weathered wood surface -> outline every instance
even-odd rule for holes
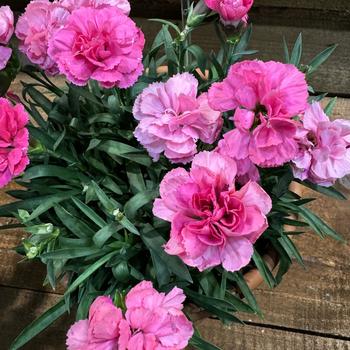
[[[260,51],[256,56],[263,60],[269,60],[271,59],[283,61],[283,49],[282,45],[284,36],[291,47],[300,32],[303,32],[304,48],[302,62],[305,64],[309,63],[313,57],[328,46],[332,44],[338,43],[339,45],[333,55],[315,74],[311,81],[317,91],[324,92],[328,92],[334,95],[339,95],[350,96],[350,60],[349,56],[350,48],[350,31],[336,31],[311,28],[261,25],[254,25],[250,48]],[[193,32],[192,39],[192,43],[197,44],[203,48],[207,52],[218,49],[218,42],[213,25],[205,25],[199,30]],[[150,44],[160,28],[160,25],[142,18],[137,18],[136,21],[145,33],[149,45]],[[249,56],[251,59],[255,56]]]
[[[315,234],[310,233],[294,239],[300,248],[306,265],[306,271],[296,264],[294,264],[281,285],[273,291],[264,286],[258,289],[255,293],[264,313],[264,320],[248,315],[239,315],[249,325],[245,327],[234,325],[223,330],[218,323],[210,320],[201,321],[199,325],[207,339],[216,342],[225,349],[296,349],[300,348],[321,350],[326,349],[348,349],[350,345],[350,333],[349,329],[350,315],[350,246],[330,240],[321,241]],[[26,262],[15,264],[21,259],[11,248],[17,245],[25,235],[18,230],[3,235],[0,245],[0,307],[6,317],[0,318],[0,339],[4,339],[7,346],[20,330],[59,299],[62,289],[50,294],[47,287],[43,288],[42,283],[45,272],[40,263]],[[349,202],[333,200],[317,194],[318,200],[311,207],[349,241],[350,237],[350,227],[348,223],[350,212]],[[64,349],[64,334],[73,318],[66,317],[34,340],[24,349]],[[333,117],[350,118],[350,100],[340,98],[334,110]],[[303,195],[312,197],[316,194],[309,190],[303,190]],[[8,197],[1,194],[0,203],[8,201]],[[52,334],[56,335],[53,341]]]

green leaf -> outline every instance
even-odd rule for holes
[[[164,246],[166,242],[162,236],[150,225],[146,225],[144,229],[141,232],[141,237],[144,243],[151,252],[155,268],[162,272],[167,272],[163,269],[165,268],[171,272],[182,280],[192,283],[192,279],[187,267],[177,256],[168,255],[164,250],[163,246]],[[163,277],[162,275],[157,275],[158,280],[163,282],[159,285],[165,285],[164,281],[169,279]]]
[[[191,44],[187,49],[194,57],[196,61],[198,68],[204,73],[206,69],[207,58],[205,53],[202,48],[197,45]]]
[[[64,301],[62,300],[48,310],[33,322],[24,329],[20,334],[13,342],[10,347],[10,350],[15,350],[19,349],[44,330],[60,317],[67,311],[67,308]]]
[[[46,212],[57,204],[72,197],[80,192],[79,190],[73,190],[71,191],[63,192],[56,194],[44,197],[41,197],[42,201],[41,199],[39,206],[38,205],[27,219],[26,221],[30,221],[33,220],[41,215]],[[22,206],[19,207],[22,209],[27,209],[26,207]],[[22,202],[26,202],[26,199],[25,201]]]
[[[326,61],[331,55],[334,51],[338,45],[336,44],[335,44],[328,47],[312,59],[313,60],[309,63],[309,67],[308,74],[311,74],[316,71],[318,67]]]
[[[300,62],[302,54],[302,34],[300,33],[296,41],[291,54],[290,63],[293,64],[297,67],[300,65]]]
[[[290,58],[289,51],[286,41],[285,37],[283,37],[283,43],[284,55],[284,59],[286,63],[290,63]]]
[[[99,247],[102,247],[105,243],[112,235],[120,230],[120,226],[119,224],[114,222],[102,228],[97,232],[95,234],[93,238],[94,243]]]
[[[110,140],[104,141],[100,143],[96,148],[107,153],[114,156],[119,156],[129,160],[133,161],[142,165],[149,166],[152,164],[150,157],[141,150],[120,142]]]
[[[327,116],[331,116],[332,113],[337,100],[337,97],[335,97],[331,99],[325,108],[324,111]]]
[[[221,319],[225,321],[232,322],[237,322],[243,324],[243,322],[233,315],[235,308],[228,301],[203,295],[195,292],[185,287],[185,293],[189,299],[193,301],[197,305],[201,307],[212,313]]]
[[[307,181],[301,181],[296,179],[293,181],[295,181],[303,185],[304,186],[309,188],[315,191],[333,198],[342,200],[346,200],[347,198],[340,192],[333,187],[325,187],[318,185],[306,180]]]
[[[52,104],[50,100],[45,96],[37,89],[36,89],[34,84],[31,84],[23,83],[23,92],[28,94],[36,104],[42,108],[45,112],[47,115],[52,109]]]
[[[55,205],[54,209],[56,214],[61,221],[63,225],[69,229],[75,235],[80,238],[87,238],[92,237],[95,233],[95,231],[84,222],[78,218],[69,213],[65,208],[59,205]]]
[[[83,257],[92,255],[101,252],[102,255],[103,253],[100,248],[78,247],[80,248],[71,248],[57,249],[53,251],[41,254],[40,257],[42,259],[71,259]]]
[[[272,273],[258,252],[254,249],[254,253],[252,257],[253,260],[255,264],[263,278],[270,288],[274,288],[277,284],[277,283]]]
[[[120,252],[115,251],[105,255],[98,260],[87,268],[87,269],[74,280],[68,288],[65,293],[64,296],[68,295],[74,291],[87,279],[96,271],[100,268],[107,262],[115,255],[119,253]]]
[[[138,164],[130,162],[126,165],[127,175],[129,182],[131,191],[135,194],[139,193],[137,192],[142,192],[146,190],[146,188],[141,170]]]
[[[294,243],[288,236],[284,235],[279,238],[278,239],[279,242],[288,255],[292,260],[293,256],[301,266],[305,268],[304,262],[303,259]]]
[[[26,170],[22,179],[25,180],[30,180],[43,177],[55,177],[69,182],[73,179],[84,181],[88,181],[90,179],[76,169],[62,167],[54,165],[48,165],[42,164],[40,165],[32,166]]]
[[[121,205],[112,198],[111,198],[100,188],[96,182],[92,181],[91,182],[91,183],[99,200],[104,208],[108,211],[109,214],[113,214],[114,211],[121,208]]]
[[[169,26],[175,30],[180,36],[181,32],[178,26],[177,26],[173,23],[169,21],[162,19],[155,18],[152,18],[148,20],[151,21],[161,23],[167,26]]]
[[[249,305],[245,303],[239,298],[232,294],[231,292],[227,291],[225,293],[225,299],[232,305],[233,305],[236,311],[248,313],[255,313],[255,312]]]
[[[194,334],[191,339],[190,341],[190,345],[200,350],[221,350],[221,348],[217,347],[201,338],[200,335],[196,334]]]
[[[127,201],[124,207],[124,211],[128,219],[132,220],[135,218],[137,211],[147,204],[151,202],[159,195],[159,191],[157,190],[150,190],[152,191],[147,191],[141,192],[132,197],[131,199]]]
[[[96,212],[87,205],[81,201],[77,198],[75,197],[73,197],[71,198],[75,205],[92,221],[98,226],[101,228],[105,227],[107,224]]]
[[[239,289],[245,298],[247,302],[250,306],[257,314],[262,315],[261,311],[259,307],[255,297],[251,290],[247,284],[241,272],[237,272],[233,273],[229,273],[228,275],[228,279],[229,278],[236,282]]]

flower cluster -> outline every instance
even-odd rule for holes
[[[144,37],[142,32],[128,16],[130,9],[128,0],[64,0],[51,2],[47,0],[33,0],[27,7],[25,13],[19,18],[16,28],[16,34],[20,42],[20,50],[26,54],[30,61],[34,63],[51,75],[59,73],[64,74],[72,82],[77,85],[86,85],[89,79],[94,79],[100,82],[103,87],[110,88],[116,86],[120,88],[127,88],[134,84],[143,71],[142,58],[142,52],[144,45]]]
[[[12,54],[12,49],[6,46],[9,42],[11,38],[14,31],[14,16],[9,6],[1,6],[0,9],[0,71],[5,68]]]
[[[67,344],[68,350],[95,350],[99,349],[110,350],[116,349],[123,350],[180,350],[185,348],[193,333],[193,327],[182,311],[185,296],[182,290],[175,287],[167,294],[157,292],[153,287],[151,282],[145,281],[140,283],[130,290],[126,297],[126,312],[124,317],[121,309],[115,306],[111,298],[105,296],[99,297],[91,305],[88,319],[76,322],[69,330],[67,336]]]
[[[23,105],[12,106],[8,99],[0,98],[0,188],[4,186],[10,182],[12,178],[22,173],[29,163],[27,152],[29,145],[29,136],[28,131],[25,127],[29,120],[28,116],[24,109]]]

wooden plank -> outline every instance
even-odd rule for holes
[[[239,325],[224,326],[218,321],[206,319],[196,324],[205,338],[220,346],[224,350],[245,350],[256,349],[273,350],[277,349],[292,350],[306,349],[309,350],[342,350],[349,349],[350,342],[346,340],[340,340],[320,335],[320,336],[289,330],[280,330],[263,327],[248,325],[243,326]],[[14,338],[18,335],[20,331],[34,319],[59,300],[57,296],[29,291],[0,287],[0,295],[1,293],[0,305],[2,312],[6,317],[0,318],[0,339],[2,339],[2,348],[7,349]],[[25,350],[61,350],[65,349],[65,335],[69,327],[74,321],[73,315],[63,317],[23,348]]]
[[[276,7],[297,8],[301,8],[327,10],[346,11],[350,11],[350,2],[347,0],[332,0],[334,1],[326,0],[292,0],[294,1],[286,0],[254,0],[254,7]]]
[[[223,326],[219,321],[206,319],[197,324],[203,337],[219,346],[224,350],[251,350],[255,349],[270,350],[298,350],[302,349],[309,350],[346,350],[350,349],[350,342],[346,340],[333,339],[321,336],[298,333],[292,331],[288,331],[245,325],[246,326],[236,325]]]
[[[349,56],[350,48],[350,35],[348,31],[336,31],[313,28],[293,27],[261,25],[255,25],[253,31],[250,47],[259,51],[257,57],[263,60],[279,60],[283,61],[283,54],[282,41],[284,36],[288,43],[293,43],[300,32],[303,32],[304,46],[304,50],[302,62],[306,65],[317,54],[331,44],[338,43],[339,46],[333,55],[317,72],[310,81],[319,92],[328,92],[332,94],[349,96],[350,92],[350,60]],[[192,38],[192,42],[199,45],[206,51],[217,50],[219,41],[216,36],[213,26],[206,25],[193,32]],[[150,22],[141,18],[135,20],[145,33],[148,44],[150,44],[161,26],[156,23]],[[250,60],[255,56],[249,56]]]
[[[12,288],[0,287],[0,305],[2,312],[0,319],[0,329],[1,349],[8,349],[13,340],[17,337],[22,330],[35,319],[49,308],[59,301],[60,296],[46,293],[41,293],[25,290],[20,290]],[[62,350],[66,349],[65,344],[65,335],[69,327],[74,321],[74,317],[72,313],[71,315],[65,315],[37,337],[20,349],[27,350]]]

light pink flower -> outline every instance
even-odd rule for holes
[[[6,66],[12,54],[12,49],[7,47],[0,46],[0,71],[4,69],[5,69]]]
[[[307,85],[304,74],[292,65],[272,61],[266,62],[256,61],[244,61],[233,65],[230,69],[227,77],[222,82],[213,84],[208,93],[210,106],[214,109],[220,111],[236,110],[233,118],[236,128],[229,136],[232,152],[230,156],[236,159],[243,159],[248,157],[253,163],[262,167],[272,167],[281,165],[295,157],[298,148],[294,138],[298,124],[292,118],[304,112],[306,108],[308,95],[307,90]]]
[[[48,42],[55,31],[63,26],[66,20],[69,15],[68,11],[57,3],[52,3],[48,0],[33,0],[26,8],[25,12],[19,19],[16,26],[16,35],[20,41],[19,48],[28,58],[31,62],[37,65],[48,73],[53,75],[58,73],[57,64],[48,55]]]
[[[297,136],[299,141],[299,151],[296,157],[293,161],[293,169],[295,177],[304,180],[308,178],[311,182],[325,186],[331,186],[338,179],[350,174],[350,121],[341,119],[331,122],[323,110],[319,103],[315,102],[308,107],[302,119],[303,126],[299,128]]]
[[[208,104],[207,94],[203,94],[197,97],[198,82],[194,76],[188,73],[182,73],[174,76],[164,83],[154,83],[147,87],[143,91],[137,98],[134,105],[133,112],[135,118],[140,121],[134,133],[139,142],[144,146],[155,161],[159,159],[160,154],[164,152],[164,155],[171,161],[175,163],[186,163],[190,161],[197,152],[196,142],[199,140],[210,144],[215,141],[222,127],[222,120],[221,113],[211,109]]]
[[[191,168],[189,172],[182,168],[178,168],[171,171],[165,176],[160,185],[160,199],[155,200],[153,210],[154,215],[171,223],[170,239],[164,248],[168,254],[179,256],[186,264],[196,267],[201,271],[211,267],[221,265],[228,271],[236,271],[248,264],[253,253],[253,244],[265,230],[268,226],[266,216],[271,209],[272,204],[270,198],[258,184],[250,181],[238,191],[235,190],[236,163],[230,158],[215,152],[201,152],[194,157]]]
[[[245,24],[249,18],[247,14],[251,8],[253,4],[253,0],[205,0],[206,5],[211,9],[219,13],[222,22],[226,25],[230,25],[237,26],[242,20]]]
[[[25,111],[23,105],[12,106],[8,99],[0,98],[0,187],[2,187],[9,183],[13,177],[17,176],[24,171],[25,167],[30,163],[27,154],[29,144],[29,136],[28,131],[25,127],[29,120],[28,114]]]
[[[1,6],[0,9],[0,44],[4,44],[4,45],[8,44],[8,43],[11,38],[14,31],[14,18],[13,13],[10,8],[9,6]]]
[[[69,350],[114,350],[118,348],[118,342],[120,334],[120,324],[123,317],[122,315],[122,311],[114,305],[111,297],[101,296],[94,301],[90,307],[88,320],[81,320],[72,325],[67,334],[67,339],[66,343]]]
[[[125,15],[129,15],[130,11],[130,4],[128,0],[60,0],[59,3],[70,11],[70,12],[81,7],[90,7],[99,8],[107,6],[113,6],[121,10]]]
[[[132,86],[143,72],[142,53],[144,45],[144,35],[132,20],[115,7],[92,8],[82,7],[71,14],[64,28],[57,31],[50,40],[49,47],[49,53],[52,59],[57,62],[60,72],[66,75],[69,80],[75,84],[82,86],[86,85],[89,79],[98,80],[103,87],[108,88],[114,87],[125,88]]]
[[[176,287],[171,290],[168,294],[160,293],[154,289],[151,282],[143,281],[130,290],[126,298],[126,304],[127,310],[125,316],[127,320],[122,322],[121,331],[121,336],[119,342],[119,350],[181,350],[185,348],[193,334],[193,327],[191,323],[182,312],[185,296],[182,290]]]

